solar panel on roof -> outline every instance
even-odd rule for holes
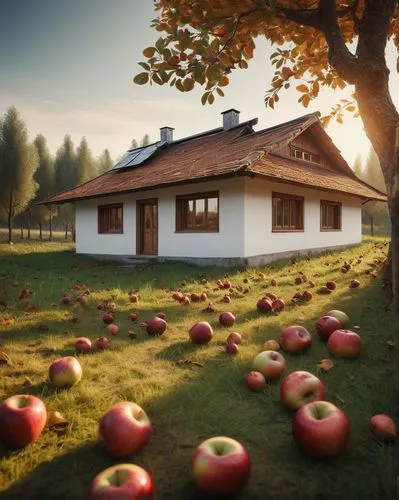
[[[159,141],[159,142],[143,147],[132,150],[127,152],[121,159],[111,170],[115,170],[138,166],[142,164],[146,160],[150,158],[154,153],[164,147],[168,143],[165,141]]]

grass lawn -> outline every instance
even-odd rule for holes
[[[191,500],[209,498],[196,491],[191,480],[190,469],[192,452],[201,441],[214,435],[228,435],[243,442],[252,457],[252,475],[248,487],[236,498],[241,500],[294,499],[397,499],[398,445],[381,444],[374,439],[368,428],[369,418],[376,413],[396,413],[398,382],[394,368],[394,353],[387,344],[397,333],[398,327],[388,310],[380,278],[381,266],[376,266],[377,279],[365,273],[374,259],[383,260],[387,250],[385,239],[366,239],[363,244],[351,249],[295,262],[282,261],[261,269],[266,275],[265,282],[258,279],[259,269],[236,270],[232,269],[202,268],[176,263],[166,263],[137,268],[99,262],[75,255],[71,245],[59,243],[0,245],[0,299],[7,299],[8,306],[0,309],[0,350],[9,353],[13,365],[0,365],[0,401],[14,394],[30,393],[44,399],[48,410],[59,410],[70,424],[63,432],[46,429],[36,442],[22,450],[12,451],[0,447],[0,498],[8,499],[81,499],[94,475],[118,461],[107,455],[97,437],[99,419],[104,411],[117,401],[130,400],[140,404],[150,416],[154,429],[153,439],[145,449],[128,460],[147,468],[155,482],[159,499]],[[262,393],[251,393],[244,384],[254,356],[262,350],[265,340],[278,339],[281,328],[292,324],[304,325],[313,335],[312,349],[302,356],[285,355],[288,371],[307,370],[322,378],[327,388],[327,399],[344,409],[351,423],[350,441],[346,452],[339,458],[327,460],[310,459],[298,450],[291,436],[292,415],[279,402],[279,382],[269,383]],[[74,354],[74,338],[85,335],[93,340],[107,333],[96,304],[106,300],[114,301],[118,307],[115,319],[121,330],[108,350],[79,356],[84,374],[81,382],[69,390],[55,390],[47,380],[49,364],[59,357]],[[361,334],[364,349],[358,360],[334,359],[335,366],[325,374],[316,366],[320,360],[329,357],[327,346],[315,335],[314,322],[333,307],[344,310],[352,318],[350,327]],[[296,291],[309,288],[309,283],[294,286],[294,279],[301,271],[320,286],[330,279],[337,280],[337,289],[330,295],[315,294],[310,302],[294,304],[289,301]],[[185,292],[202,292],[207,286],[200,281],[205,277],[209,279],[209,299],[216,307],[216,312],[203,312],[205,302],[182,306],[171,299],[172,292],[186,279]],[[142,321],[151,318],[156,312],[165,311],[169,327],[161,338],[151,338],[139,324],[128,321],[128,313],[137,310]],[[208,346],[194,346],[188,339],[189,326],[200,320],[210,321],[216,334]],[[256,310],[256,302],[266,291],[273,291],[287,302],[286,310],[279,314],[263,315]],[[215,282],[227,272],[233,285],[245,286],[242,279],[250,277],[249,294],[234,293],[230,305],[220,302],[226,291],[214,291]],[[224,341],[232,329],[243,334],[244,342],[237,357],[225,355]],[[76,298],[87,286],[90,290],[88,310],[75,302],[70,306],[60,306],[60,299],[64,292]],[[218,326],[218,314],[228,309],[236,315],[236,324],[231,330]],[[127,293],[139,288],[139,303],[130,305]],[[346,275],[340,272],[341,264],[352,259],[355,265]],[[25,287],[33,294],[26,300],[18,300],[18,294]],[[360,278],[361,286],[355,290],[347,286],[353,278]],[[126,332],[132,329],[138,333],[137,340],[130,341]],[[26,312],[28,302],[37,306],[38,312]],[[48,325],[49,331],[38,331],[40,322]],[[275,288],[269,284],[273,277],[279,282]],[[78,317],[79,323],[70,322],[73,315]]]

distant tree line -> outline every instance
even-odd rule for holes
[[[364,164],[360,155],[357,156],[353,165],[354,173],[362,180],[373,187],[386,194],[386,189],[381,167],[377,154],[371,146],[367,159]],[[390,234],[390,221],[387,203],[372,201],[368,201],[362,205],[362,224],[368,226],[372,237],[377,232],[380,234]]]
[[[75,148],[70,135],[65,135],[62,145],[58,149],[54,158],[49,151],[45,137],[40,134],[30,144],[27,128],[15,107],[11,106],[0,120],[0,219],[8,225],[8,242],[12,242],[14,225],[18,224],[21,229],[21,235],[24,236],[23,229],[27,229],[27,239],[31,238],[31,227],[39,228],[39,238],[43,239],[43,227],[48,228],[50,241],[54,229],[64,228],[66,239],[69,234],[74,235],[75,208],[72,204],[46,206],[37,204],[57,193],[68,190],[110,170],[115,165],[107,148],[96,159],[92,154],[86,138],[82,138],[79,146]],[[142,145],[150,144],[150,139],[146,133],[141,142]],[[131,147],[138,147],[137,141],[133,139]]]

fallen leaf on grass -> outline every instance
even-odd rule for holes
[[[8,354],[4,352],[0,352],[0,365],[2,365],[7,364],[12,366],[12,362],[11,359]]]
[[[334,367],[334,363],[332,360],[328,359],[322,359],[318,364],[317,366],[322,370],[325,372],[329,371],[330,369]]]
[[[67,427],[70,423],[64,418],[60,412],[56,411],[49,411],[48,414],[47,421],[47,425],[49,429],[58,429]]]
[[[277,350],[280,348],[280,344],[275,340],[268,340],[264,342],[263,347],[267,350]]]

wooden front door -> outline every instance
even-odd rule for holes
[[[137,255],[158,255],[158,203],[157,199],[149,199],[147,200],[141,200],[137,201]]]

